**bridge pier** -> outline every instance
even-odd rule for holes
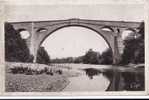
[[[114,41],[113,46],[113,65],[118,65],[119,64],[121,60],[121,57],[118,47],[119,49],[118,45],[118,41],[117,43],[119,33],[116,31],[115,30],[116,35],[115,33],[113,39],[114,37],[114,39],[113,43]]]

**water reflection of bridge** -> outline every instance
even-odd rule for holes
[[[86,75],[88,75],[90,79],[93,79],[93,76],[101,73],[105,76],[110,80],[110,84],[107,90],[108,91],[118,91],[123,89],[124,88],[123,84],[124,86],[124,81],[126,81],[129,83],[125,83],[127,86],[127,88],[130,88],[128,84],[141,84],[142,88],[144,87],[144,68],[137,68],[122,66],[116,67],[112,65],[97,65],[81,64],[52,64],[52,66],[55,66],[63,69],[64,68],[73,70],[77,71],[78,69],[78,71],[82,70],[83,72],[83,69],[86,73]],[[136,83],[139,82],[141,83]],[[131,87],[133,87],[132,85]]]

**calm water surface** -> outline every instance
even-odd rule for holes
[[[113,70],[109,69],[111,70],[104,69],[103,71],[103,69],[95,68],[85,68],[81,69],[82,72],[83,74],[76,77],[70,77],[69,80],[70,82],[68,86],[65,87],[63,91],[96,91],[94,92],[99,91],[107,91],[109,87],[110,83],[111,83],[114,76],[114,74]],[[141,72],[142,73],[134,72],[119,72],[117,73],[121,73],[121,75],[120,80],[121,80],[119,84],[120,84],[121,89],[119,89],[119,91],[123,90],[128,91],[140,91],[144,90],[144,71],[143,73]],[[80,69],[78,69],[79,70],[80,72]]]
[[[110,83],[109,79],[103,75],[104,74],[99,71],[101,70],[97,70],[95,69],[90,68],[88,69],[81,70],[84,71],[84,74],[77,77],[73,77],[69,78],[70,83],[69,84],[63,91],[105,91],[108,87]]]

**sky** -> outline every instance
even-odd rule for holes
[[[6,6],[6,20],[9,21],[36,21],[49,20],[62,19],[77,18],[88,19],[107,20],[116,20],[122,21],[120,20],[127,21],[142,21],[144,18],[144,5],[138,4],[125,4],[117,5],[111,4],[113,5],[107,4],[101,4],[99,5],[22,5],[12,5]]]
[[[138,4],[122,4],[118,5],[112,4],[102,4],[98,5],[43,5],[13,5],[6,6],[6,21],[12,22],[33,21],[55,20],[59,20],[75,18],[95,20],[101,20],[122,21],[135,21],[140,22],[144,20],[144,5]],[[48,52],[51,58],[54,58],[59,57],[59,58],[71,56],[80,56],[84,54],[87,50],[91,48],[96,51],[101,52],[103,52],[108,46],[104,39],[99,35],[91,30],[85,28],[79,27],[66,27],[68,28],[63,28],[59,30],[58,30],[48,37],[42,44]]]
[[[105,41],[100,35],[93,31],[92,30],[81,27],[71,27],[67,28],[63,28],[57,31],[48,37],[47,38],[43,43],[42,46],[44,46],[47,51],[48,49],[49,55],[52,57],[50,58],[63,57],[76,57],[84,55],[87,51],[87,50],[92,49],[97,52],[101,52],[100,53],[105,50],[109,47],[107,43]]]

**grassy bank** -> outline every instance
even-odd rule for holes
[[[5,91],[10,92],[55,92],[60,91],[66,87],[69,83],[68,77],[72,77],[77,75],[79,74],[75,72],[67,69],[64,70],[59,68],[53,67],[46,65],[41,64],[23,63],[13,63],[7,62],[6,64],[5,87]]]
[[[44,74],[40,75],[31,75],[15,74],[16,75],[12,74],[7,74],[6,77],[6,81],[4,82],[6,82],[5,86],[6,84],[6,89],[4,89],[8,92],[49,92],[60,91],[64,88],[69,84],[69,82],[66,78],[61,75],[52,75],[54,76]]]

